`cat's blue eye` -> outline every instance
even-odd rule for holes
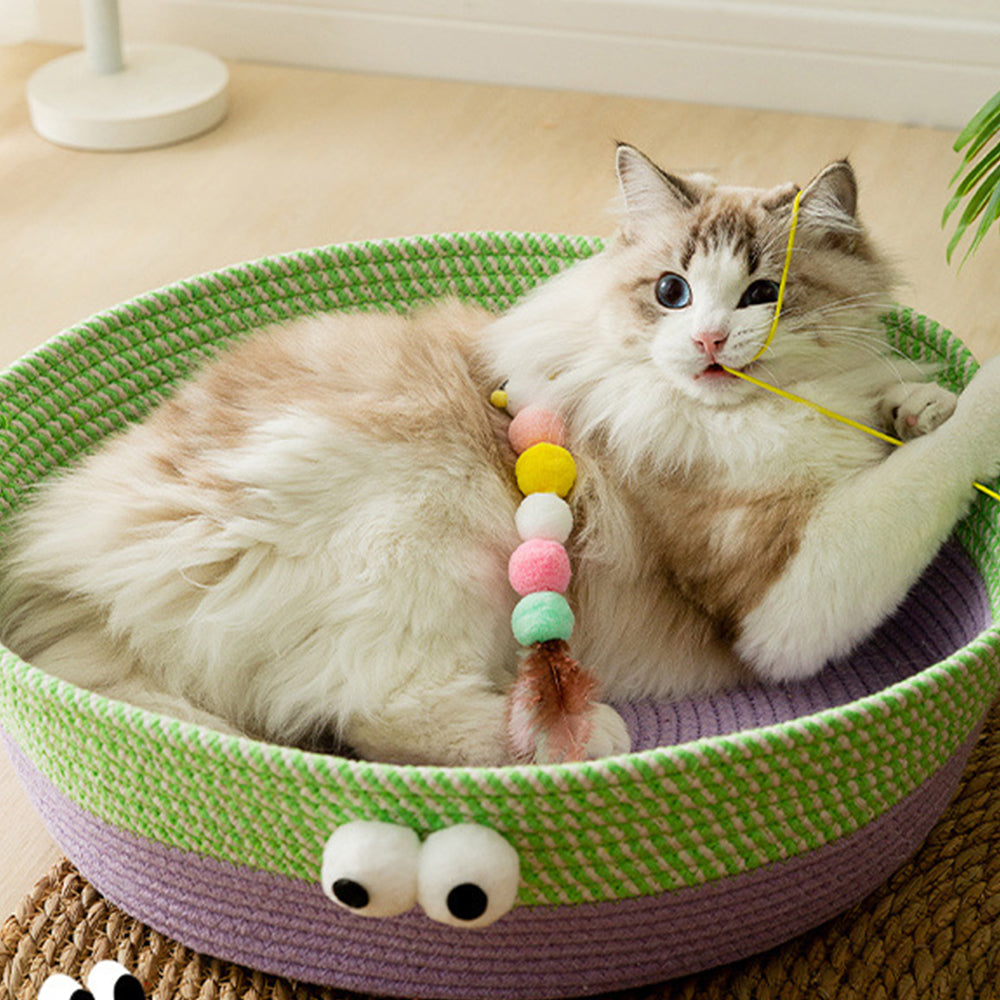
[[[738,309],[756,305],[768,304],[777,302],[779,291],[779,286],[777,282],[765,279],[761,279],[750,284],[744,292],[738,304]]]
[[[668,309],[683,309],[692,303],[692,294],[689,284],[685,279],[676,273],[668,272],[661,276],[656,285],[656,297],[659,304]]]

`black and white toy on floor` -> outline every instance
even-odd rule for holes
[[[70,976],[60,973],[51,974],[43,984],[38,995],[38,1000],[145,1000],[145,994],[140,981],[119,963],[112,960],[103,960],[95,965],[88,976],[86,988]]]

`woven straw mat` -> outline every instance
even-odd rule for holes
[[[618,994],[621,1000],[900,1000],[993,1000],[1000,997],[1000,704],[993,709],[967,767],[959,793],[917,855],[886,884],[853,909],[820,928],[764,955],[684,979]],[[0,1000],[34,1000],[47,975],[60,971],[82,981],[96,961],[113,957],[141,979],[151,1000],[328,1000],[352,996],[346,992],[298,984],[200,955],[163,937],[105,901],[65,860],[44,876],[0,930]]]

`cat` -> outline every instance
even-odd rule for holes
[[[607,701],[688,696],[755,679],[779,683],[809,677],[864,638],[896,607],[971,503],[973,482],[1000,474],[1000,367],[987,363],[958,400],[886,346],[877,316],[890,303],[895,274],[858,219],[856,174],[846,160],[827,165],[801,192],[797,233],[777,335],[758,361],[775,310],[797,186],[753,190],[665,172],[632,146],[616,149],[622,218],[604,250],[547,281],[502,316],[452,300],[411,312],[316,315],[262,330],[223,353],[153,412],[70,471],[42,484],[7,536],[0,603],[3,640],[28,660],[76,684],[173,716],[280,743],[319,749],[346,747],[366,758],[390,762],[493,766],[510,763],[505,696],[519,664],[509,619],[517,597],[507,579],[518,501],[505,413],[489,405],[490,392],[507,379],[511,395],[560,413],[577,463],[569,599],[577,615],[572,651],[600,682],[588,757],[628,751],[625,723]],[[729,375],[740,368],[865,423],[882,426],[910,442],[899,450]]]

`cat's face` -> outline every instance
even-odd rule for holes
[[[705,177],[679,178],[666,174],[630,146],[618,151],[618,169],[627,215],[612,254],[619,277],[620,304],[616,323],[639,345],[663,378],[687,395],[712,405],[732,405],[754,390],[722,368],[741,369],[778,384],[814,374],[823,361],[823,348],[856,340],[872,313],[884,307],[889,281],[888,270],[872,250],[856,218],[856,189],[853,172],[846,161],[830,165],[804,190],[800,201],[799,220],[778,331],[759,360],[774,318],[797,188],[792,185],[766,190],[721,187]]]
[[[846,162],[829,165],[802,192],[793,254],[777,331],[759,359],[772,322],[797,188],[791,184],[769,190],[723,187],[704,177],[679,178],[667,175],[631,146],[618,149],[618,171],[626,206],[621,228],[603,252],[564,270],[483,332],[496,381],[508,379],[509,398],[549,406],[571,417],[576,434],[605,440],[626,469],[647,461],[663,464],[700,460],[708,448],[721,454],[755,447],[741,413],[752,423],[757,401],[774,396],[721,370],[724,364],[782,388],[832,377],[852,383],[863,369],[868,380],[895,378],[876,317],[889,302],[891,271],[872,247],[857,218],[854,173]]]

